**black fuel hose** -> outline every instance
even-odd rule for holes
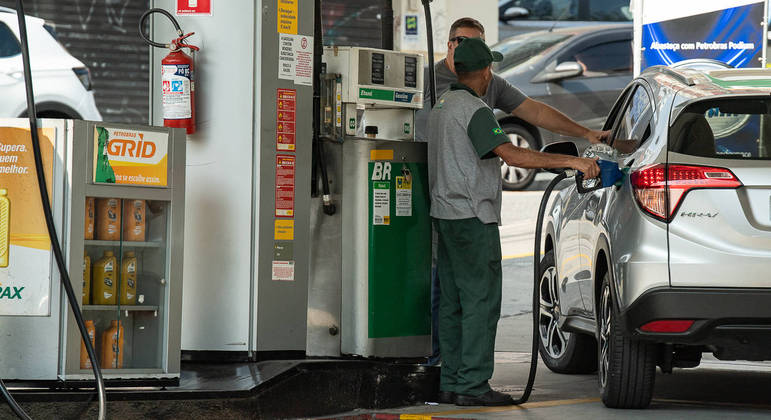
[[[40,195],[49,236],[62,283],[86,348],[94,373],[99,400],[99,420],[105,419],[106,392],[103,379],[96,355],[86,328],[78,300],[73,289],[56,231],[43,168],[34,97],[25,17],[22,0],[16,0],[16,6],[21,42],[21,46],[28,107],[27,112],[29,119],[35,166]],[[30,418],[21,408],[0,380],[0,388],[7,401],[18,417],[26,420]]]
[[[313,89],[313,143],[315,147],[318,166],[321,172],[322,184],[322,200],[324,213],[328,215],[334,215],[336,212],[336,207],[331,198],[324,144],[320,137],[320,110],[321,74],[323,50],[321,8],[321,0],[315,0],[314,9],[314,64]]]
[[[428,52],[429,87],[429,96],[432,109],[436,103],[436,89],[435,74],[434,61],[433,34],[432,19],[430,9],[430,2],[433,0],[422,0],[425,15],[426,23],[427,44]]]
[[[562,171],[547,186],[542,197],[539,208],[536,225],[533,262],[534,270],[533,299],[532,303],[533,307],[532,343],[530,367],[527,383],[520,398],[514,401],[515,405],[523,404],[528,401],[532,391],[535,379],[537,369],[540,339],[539,332],[540,302],[540,289],[539,285],[540,277],[540,270],[542,227],[547,205],[551,194],[557,184],[568,177],[568,173]]]

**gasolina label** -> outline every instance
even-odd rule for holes
[[[191,97],[192,77],[192,73],[189,64],[178,64],[174,65],[162,65],[162,79],[163,119],[187,119],[192,117]]]

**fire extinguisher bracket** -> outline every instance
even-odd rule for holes
[[[187,134],[192,134],[196,132],[195,115],[195,69],[194,58],[195,52],[201,50],[196,46],[185,43],[185,40],[194,34],[194,32],[184,34],[175,18],[166,10],[155,8],[145,12],[140,19],[139,26],[140,35],[150,46],[171,50],[161,61],[161,80],[164,126],[186,129]],[[147,18],[154,13],[160,13],[167,17],[174,26],[178,37],[165,44],[155,42],[143,33],[143,29]],[[192,57],[184,52],[185,47],[192,53]]]

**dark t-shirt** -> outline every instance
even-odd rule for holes
[[[499,109],[509,114],[528,97],[507,81],[497,75],[493,74],[493,78],[486,93],[481,99],[492,109]],[[415,118],[415,126],[416,130],[415,135],[417,141],[427,141],[428,120],[431,108],[428,69],[426,69],[424,80],[424,99],[423,108],[417,111]],[[435,64],[435,70],[436,88],[437,100],[446,91],[450,88],[450,85],[457,82],[457,76],[449,69],[445,63],[445,58]]]

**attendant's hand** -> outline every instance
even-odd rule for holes
[[[593,144],[604,143],[608,143],[610,139],[611,131],[609,130],[604,131],[594,130],[588,130],[584,137],[586,139]]]
[[[571,166],[572,168],[581,172],[584,174],[584,179],[590,179],[598,177],[600,173],[600,169],[597,162],[598,158],[593,159],[583,158],[575,158]]]

